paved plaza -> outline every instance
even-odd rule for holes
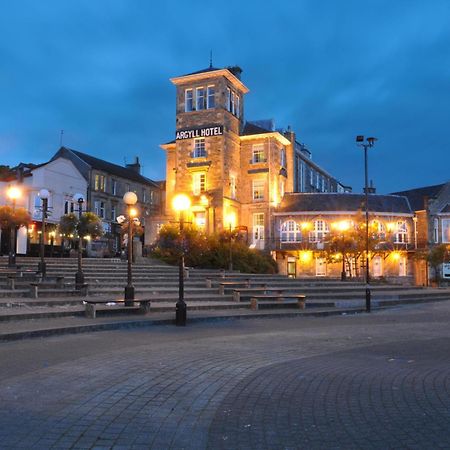
[[[401,449],[427,449],[450,448],[450,301],[353,315],[246,320],[188,324],[186,328],[164,326],[51,337],[0,343],[0,448],[77,449],[283,449]]]

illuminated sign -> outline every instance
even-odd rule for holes
[[[180,140],[198,138],[210,137],[223,135],[223,128],[222,124],[217,126],[213,126],[193,129],[181,130],[176,132],[176,140]]]

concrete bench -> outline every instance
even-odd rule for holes
[[[219,295],[225,295],[225,289],[228,288],[246,287],[250,287],[250,279],[244,279],[246,280],[238,281],[225,281],[219,282]]]
[[[87,299],[82,302],[85,304],[85,313],[86,317],[95,319],[97,311],[97,305],[110,306],[116,306],[116,304],[125,304],[125,300],[120,299],[120,300],[91,299]],[[139,303],[139,307],[131,306],[124,306],[120,310],[127,311],[134,310],[138,313],[142,314],[146,314],[150,311],[151,301],[148,299],[136,299],[133,301]]]
[[[305,301],[306,296],[302,294],[261,294],[263,295],[252,296],[250,302],[251,302],[250,306],[252,310],[256,310],[268,308],[291,307],[302,309],[305,309]]]
[[[285,289],[268,287],[265,283],[259,287],[239,288],[233,289],[232,293],[233,295],[233,299],[235,302],[239,302],[246,298],[249,299],[258,295],[271,294],[277,295],[285,293]]]

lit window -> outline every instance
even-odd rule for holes
[[[236,176],[234,175],[230,175],[230,197],[233,199],[237,198],[236,197]]]
[[[199,195],[206,190],[206,174],[201,172],[197,172],[193,174],[193,194],[195,195]]]
[[[193,157],[196,158],[202,157],[206,157],[205,140],[205,138],[197,138],[195,139],[194,140],[194,146]]]
[[[371,225],[372,231],[378,239],[380,239],[384,240],[386,236],[386,233],[384,224],[378,220],[372,220]],[[370,232],[370,227],[369,230]]]
[[[322,242],[326,236],[329,232],[329,228],[327,223],[325,221],[321,220],[317,220],[315,221],[314,222],[314,228],[310,233],[309,238],[310,242]]]
[[[288,220],[281,225],[280,232],[281,242],[301,242],[302,239],[300,226],[293,220]]]
[[[104,192],[105,190],[106,180],[104,175],[102,175],[96,174],[94,180],[94,188],[96,191],[100,191]]]
[[[185,112],[189,112],[193,111],[194,104],[193,103],[193,90],[191,89],[186,89],[185,92]]]
[[[442,242],[445,243],[450,243],[450,219],[443,219],[441,220],[442,228]]]
[[[254,244],[257,241],[264,240],[264,213],[254,213],[253,216],[253,240]]]
[[[252,189],[252,197],[254,201],[260,201],[264,200],[265,180],[253,180]]]
[[[205,109],[205,90],[203,87],[199,87],[197,88],[196,89],[196,110],[201,110]]]
[[[207,89],[207,109],[210,109],[215,108],[215,87],[213,86],[208,86]]]
[[[407,230],[407,226],[405,221],[398,221],[396,224],[396,232],[394,236],[394,243],[401,244],[406,244],[408,241]]]
[[[252,158],[251,162],[253,163],[257,163],[266,162],[265,156],[264,145],[265,144],[253,144],[252,149]]]

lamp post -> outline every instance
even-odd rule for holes
[[[46,276],[46,272],[45,251],[45,233],[46,221],[48,209],[48,205],[49,191],[46,189],[41,189],[38,194],[41,199],[42,203],[42,220],[40,240],[40,261],[38,264],[38,272],[41,276],[43,280]]]
[[[124,194],[123,199],[124,203],[127,205],[128,221],[128,231],[127,254],[127,284],[125,288],[124,294],[125,306],[134,306],[134,296],[135,292],[134,287],[132,284],[132,264],[133,242],[133,217],[136,216],[136,211],[133,207],[137,202],[137,195],[131,191]]]
[[[75,287],[78,291],[82,289],[84,285],[84,275],[82,267],[82,256],[83,242],[83,238],[81,234],[80,229],[81,222],[83,210],[84,197],[82,193],[77,193],[72,197],[78,204],[78,241],[77,264],[77,271],[75,275]]]
[[[187,308],[184,298],[184,245],[182,242],[179,263],[179,298],[176,304],[176,317],[175,322],[177,326],[186,326]],[[174,197],[172,205],[175,211],[179,213],[180,238],[183,240],[184,220],[184,212],[190,209],[191,202],[189,197],[183,194],[180,194]]]
[[[10,240],[8,264],[9,267],[16,267],[16,225],[11,223],[10,236]],[[15,213],[16,201],[21,195],[21,190],[15,186],[10,186],[7,192],[7,195],[10,199],[12,201],[12,205],[13,219],[14,220]]]
[[[369,137],[365,139],[361,135],[356,137],[356,141],[358,146],[364,148],[364,155],[365,177],[365,222],[366,230],[365,240],[366,246],[365,250],[366,256],[366,274],[365,278],[366,284],[366,311],[369,312],[371,311],[371,297],[370,284],[369,261],[369,207],[368,202],[369,198],[368,193],[368,167],[367,152],[368,148],[373,147],[375,142],[378,139],[374,137]]]

